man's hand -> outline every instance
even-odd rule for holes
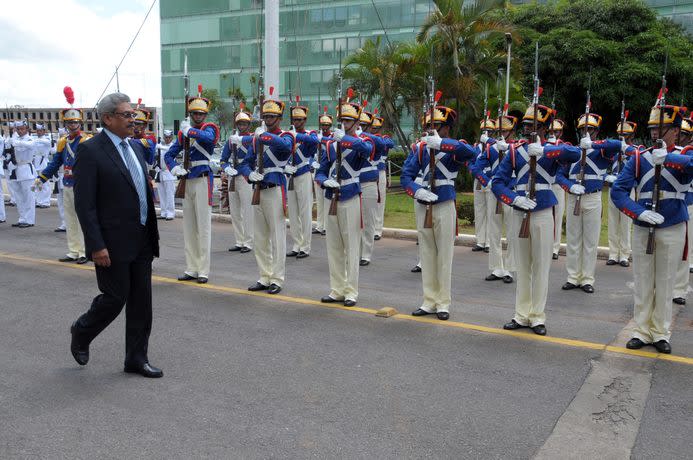
[[[43,182],[40,178],[36,178],[34,184],[34,189],[39,191],[42,190],[43,186]]]
[[[257,128],[256,129],[254,133],[255,136],[258,137],[262,136],[266,131],[266,126],[264,122],[264,120],[261,125]]]
[[[428,203],[432,203],[438,200],[438,195],[424,188],[419,188],[416,192],[414,196],[415,199]]]
[[[187,137],[188,135],[188,131],[190,130],[191,126],[190,121],[186,119],[182,121],[180,125],[180,129],[183,135],[183,136]]]
[[[613,184],[617,179],[617,176],[612,174],[608,174],[607,176],[606,174],[604,181],[609,184]]]
[[[228,140],[231,145],[235,145],[240,146],[242,145],[242,136],[235,134],[231,134],[233,135],[229,136],[229,140]]]
[[[95,265],[102,267],[111,267],[111,262],[108,250],[105,247],[104,249],[97,251],[92,252],[92,259]]]
[[[505,140],[504,138],[500,138],[496,143],[495,146],[496,150],[500,152],[504,152],[508,150],[509,149],[509,145]]]
[[[317,171],[320,167],[320,163],[318,161],[314,160],[311,164],[311,167],[315,170]]]
[[[181,177],[187,175],[188,171],[181,166],[180,165],[176,165],[171,170],[171,174],[172,174],[177,177]]]
[[[659,165],[663,164],[665,159],[668,154],[667,145],[662,141],[656,141],[659,143],[661,142],[661,147],[652,150],[652,157],[654,165]]]
[[[544,148],[541,144],[541,140],[540,140],[539,136],[537,136],[536,141],[528,146],[528,155],[531,157],[535,157],[538,159],[542,157],[543,156]]]
[[[287,164],[284,168],[285,174],[292,175],[296,173],[297,169],[297,167],[293,165]]]
[[[442,138],[441,138],[436,130],[434,130],[432,135],[422,136],[421,140],[426,143],[427,147],[434,150],[439,150],[442,142]]]
[[[659,225],[663,223],[665,219],[662,215],[656,212],[649,210],[645,210],[638,216],[638,220],[653,225]]]
[[[337,189],[341,187],[340,186],[338,182],[334,179],[331,178],[326,180],[322,183],[323,188],[333,189]]]
[[[530,210],[534,209],[537,205],[536,201],[532,200],[527,197],[523,196],[518,196],[513,200],[512,205],[518,208],[525,210]]]
[[[547,142],[552,144],[556,144],[557,140],[558,139],[554,136],[556,135],[549,135],[547,138]]]
[[[256,171],[252,171],[248,176],[248,180],[251,182],[261,182],[264,178],[264,174],[260,174],[260,173]]]
[[[234,177],[234,176],[238,175],[238,171],[230,166],[227,166],[224,170],[225,174],[230,177]]]
[[[485,131],[481,133],[481,135],[479,140],[480,144],[486,144],[487,141],[488,143],[489,137]]]
[[[570,187],[569,192],[574,195],[581,195],[585,194],[586,191],[584,186],[580,184],[574,184]]]
[[[585,150],[589,150],[592,149],[592,141],[589,135],[586,135],[586,136],[580,139],[580,148]]]
[[[334,130],[332,137],[334,141],[339,142],[343,139],[345,135],[345,131],[340,128],[338,128]]]

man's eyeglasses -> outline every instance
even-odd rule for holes
[[[137,115],[138,114],[134,111],[130,112],[112,112],[112,114],[119,116],[125,119],[135,119]]]

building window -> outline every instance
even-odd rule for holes
[[[87,112],[87,120],[91,120],[92,118],[92,112]]]

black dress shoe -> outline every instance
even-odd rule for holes
[[[503,277],[503,282],[507,284],[511,284],[514,281],[512,276],[508,275],[507,275]]]
[[[54,229],[54,232],[66,232],[66,229],[62,228],[58,228]]]
[[[381,239],[382,237],[379,235],[374,235],[374,240],[377,241]]]
[[[165,218],[166,221],[171,221],[175,219],[171,217],[170,217]]]
[[[627,342],[626,347],[628,349],[640,349],[644,346],[646,345],[643,341],[638,338],[632,338]]]
[[[17,228],[26,228],[33,227],[33,225],[31,224],[25,223],[21,223],[17,225]]]
[[[86,257],[82,256],[83,257],[79,257],[76,261],[76,264],[82,265],[88,262],[88,259]]]
[[[208,281],[208,279],[209,278],[200,276],[200,277],[197,278],[197,283],[200,284],[206,284]]]
[[[422,271],[420,266],[418,264],[411,269],[412,274],[413,273],[420,273]]]
[[[423,316],[431,314],[433,314],[426,311],[421,308],[418,308],[418,309],[413,312],[412,311],[412,316]]]
[[[309,257],[309,254],[303,251],[299,251],[299,252],[296,257],[297,259],[301,259]]]
[[[321,236],[325,236],[326,234],[326,230],[323,230],[320,232]]]
[[[531,327],[532,330],[535,334],[543,336],[546,335],[547,331],[545,325],[541,324]]]
[[[287,257],[296,257],[299,253],[296,251],[293,250],[287,253],[286,254]]]
[[[336,299],[328,295],[321,298],[321,302],[324,303],[334,303],[343,302],[343,300]]]
[[[359,263],[360,266],[368,266],[370,263],[370,261],[363,259],[361,259]]]
[[[189,275],[190,274],[184,273],[185,274],[181,275],[177,278],[179,282],[180,281],[187,281],[196,280],[197,278],[197,277]]]
[[[269,286],[264,285],[258,282],[255,283],[255,284],[248,287],[248,291],[261,291],[268,290]]]
[[[684,298],[678,297],[673,299],[673,303],[677,304],[678,305],[685,305],[686,303],[686,299]]]
[[[689,273],[693,273],[693,267],[690,267],[689,269]]]
[[[313,228],[312,230],[312,234],[319,234],[322,232],[316,228]]]
[[[496,275],[492,273],[485,277],[485,280],[488,281],[494,281],[502,279],[501,277],[497,276]]]
[[[618,263],[617,261],[612,259],[608,259],[606,263],[607,266],[612,266],[617,264]]]
[[[79,259],[77,259],[67,256],[61,258],[59,258],[58,261],[61,262],[75,262]]]
[[[159,378],[163,377],[163,372],[162,370],[152,366],[148,363],[144,363],[139,365],[132,365],[126,364],[124,368],[124,372],[129,373],[136,373],[149,378]]]
[[[552,255],[552,259],[554,260],[558,260],[559,256],[557,253],[555,253]]]
[[[352,307],[356,305],[356,301],[351,299],[346,299],[343,304],[346,307]]]
[[[444,321],[449,319],[449,313],[447,312],[437,312],[436,315],[438,319]]]
[[[665,340],[660,340],[656,342],[653,345],[659,353],[670,354],[671,352],[671,345]]]
[[[282,288],[276,284],[274,283],[273,283],[269,286],[268,291],[268,293],[271,294],[278,294],[281,290]]]
[[[71,340],[70,349],[73,356],[77,363],[83,366],[87,364],[89,360],[89,346],[81,344],[77,338],[76,327],[76,322],[71,325],[70,331],[72,336]]]
[[[15,223],[10,226],[14,227],[18,227],[22,224],[19,223]]]
[[[241,246],[235,246],[233,247],[228,249],[229,252],[238,252],[242,250],[244,248]]]
[[[490,248],[489,247],[485,247],[484,250],[485,253],[489,253],[490,252]]]
[[[484,247],[482,246],[476,245],[470,250],[473,252],[477,252],[484,251]]]
[[[520,324],[513,319],[509,322],[505,324],[504,323],[503,329],[508,330],[514,330],[528,327],[529,326],[524,326]]]
[[[582,285],[581,288],[585,293],[594,293],[594,291],[595,291],[593,286],[589,284],[584,284],[586,285]]]
[[[159,216],[158,215],[157,220],[163,220],[167,219],[167,218],[163,216]]]
[[[245,247],[244,247],[240,250],[240,254],[241,253],[243,254],[251,251],[251,248]]]
[[[562,286],[562,290],[572,290],[578,288],[579,286],[575,284],[568,282],[567,282]]]
[[[630,266],[630,262],[627,260],[623,260],[618,263],[623,267],[628,267]]]

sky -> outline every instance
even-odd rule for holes
[[[153,0],[34,0],[26,3],[22,1],[4,1],[0,20],[0,104],[9,106],[20,105],[26,107],[68,107],[62,91],[65,86],[71,86],[75,94],[75,107],[92,108],[105,88],[107,93],[116,92],[116,79],[106,86],[143,20]],[[159,18],[159,5],[157,0],[139,35],[119,70],[120,91],[128,94],[134,102],[141,97],[144,105],[161,106],[161,80]]]

